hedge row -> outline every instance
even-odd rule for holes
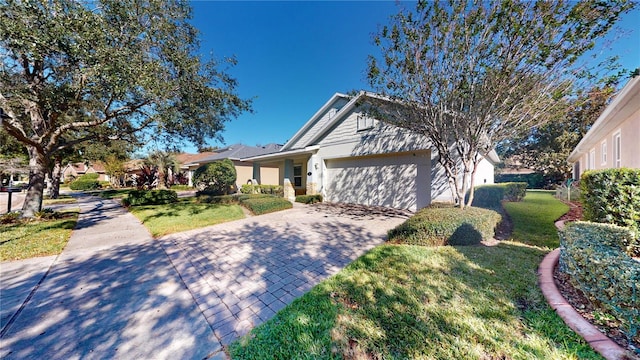
[[[89,190],[95,190],[100,188],[100,183],[98,180],[100,174],[94,173],[90,173],[82,175],[73,181],[69,185],[71,190],[80,190],[84,191]]]
[[[532,173],[528,174],[495,174],[495,182],[498,183],[523,182],[527,183],[528,188],[535,189],[539,189],[544,188],[548,184],[543,174],[539,173]]]
[[[307,204],[311,204],[318,203],[323,201],[323,198],[321,194],[316,194],[314,195],[300,195],[295,197],[295,202],[297,202]]]
[[[129,192],[127,197],[122,200],[123,205],[128,206],[150,205],[154,205],[167,204],[174,203],[178,201],[178,197],[176,192],[172,190],[133,190]]]
[[[429,207],[419,210],[416,214],[400,225],[388,232],[388,238],[390,242],[418,245],[434,246],[449,245],[469,245],[478,244],[484,239],[492,238],[496,227],[501,220],[501,215],[495,211],[475,207],[459,208],[450,206],[448,207]]]
[[[583,173],[580,183],[583,212],[583,218],[588,221],[612,224],[629,227],[633,230],[638,238],[640,233],[640,169],[632,169],[620,168],[595,171],[587,171]]]
[[[279,196],[283,196],[283,187],[279,185],[261,185],[243,184],[240,189],[240,192],[244,194],[270,194]]]
[[[609,312],[622,323],[627,336],[631,339],[639,334],[640,328],[640,263],[632,259],[623,249],[625,245],[624,239],[628,239],[633,236],[632,232],[626,228],[613,225],[584,222],[568,223],[564,230],[559,232],[561,243],[560,267],[562,271],[568,274],[574,286],[581,289],[586,295]]]
[[[472,204],[473,206],[490,209],[501,209],[501,203],[503,200],[507,201],[518,202],[523,200],[526,194],[527,183],[523,182],[511,182],[509,183],[504,183],[479,186],[475,188],[474,197]]]
[[[227,204],[239,204],[250,210],[253,214],[258,215],[292,208],[292,204],[286,199],[272,195],[266,194],[245,194],[239,195],[234,195],[214,196],[204,195],[198,196],[196,201],[204,203]]]

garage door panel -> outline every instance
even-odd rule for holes
[[[333,202],[342,202],[410,209],[415,210],[419,203],[417,183],[419,166],[429,166],[421,163],[414,156],[405,156],[369,158],[355,158],[331,160],[327,161],[328,182],[326,190],[327,200]]]

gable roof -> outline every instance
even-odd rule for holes
[[[221,149],[217,149],[216,152],[211,155],[201,157],[195,160],[190,161],[190,163],[203,162],[208,162],[225,159],[236,160],[277,152],[281,149],[282,145],[273,143],[258,147],[249,146],[238,143]]]
[[[594,148],[603,137],[612,132],[617,128],[634,113],[640,109],[640,75],[630,80],[620,92],[605,109],[568,157],[567,161],[570,163],[576,163],[582,155]]]

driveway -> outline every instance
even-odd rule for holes
[[[131,218],[122,214],[101,216],[109,200],[89,199],[99,204],[88,209],[91,220],[83,222],[85,235],[92,227],[102,232],[115,230],[108,236],[119,240],[110,247],[106,239],[89,246],[80,246],[74,241],[53,263],[44,279],[31,278],[17,282],[7,281],[7,272],[3,269],[1,300],[15,288],[25,293],[20,285],[31,283],[40,285],[25,300],[19,311],[3,329],[0,340],[0,358],[50,358],[54,359],[93,358],[164,358],[225,359],[224,346],[263,322],[324,279],[336,273],[366,251],[383,242],[386,231],[405,220],[404,214],[387,210],[375,211],[361,207],[307,206],[296,204],[294,209],[249,218],[152,240],[137,239],[127,242],[122,235],[132,231]],[[0,268],[18,268],[12,264],[3,263]]]

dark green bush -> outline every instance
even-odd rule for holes
[[[495,183],[506,183],[521,182],[527,183],[527,188],[532,189],[541,189],[545,188],[548,184],[543,174],[539,173],[532,173],[528,174],[496,174],[495,179]]]
[[[388,232],[388,238],[390,242],[418,245],[434,246],[449,245],[471,245],[480,243],[484,239],[493,238],[495,228],[501,220],[501,215],[495,211],[475,207],[459,208],[450,206],[448,207],[429,207],[421,209],[412,217],[400,225]]]
[[[279,185],[261,185],[243,184],[240,189],[240,192],[244,194],[270,194],[272,195],[283,196],[283,187]]]
[[[69,187],[70,187],[71,190],[80,190],[84,191],[89,190],[95,190],[100,188],[100,183],[96,180],[84,180],[80,178],[71,183]]]
[[[196,201],[200,203],[226,204],[237,204],[239,203],[237,195],[221,195],[217,196],[202,194],[198,194],[196,197]]]
[[[489,209],[502,209],[501,201],[522,201],[522,200],[526,194],[527,183],[519,182],[514,182],[510,183],[506,183],[485,185],[479,186],[475,188],[474,197],[472,204],[474,206]]]
[[[196,187],[212,195],[223,195],[228,193],[230,189],[234,186],[237,178],[237,174],[232,161],[228,159],[220,160],[202,166],[197,169],[194,174],[193,181]]]
[[[98,180],[99,176],[99,174],[97,173],[86,173],[79,177],[77,180]]]
[[[300,195],[295,197],[295,202],[297,202],[307,204],[312,204],[322,202],[323,198],[321,194],[317,194],[313,195]]]
[[[583,222],[568,223],[564,229],[559,232],[561,245],[560,264],[560,269],[569,275],[574,286],[582,290],[595,304],[599,304],[623,324],[626,335],[630,338],[638,335],[640,330],[640,263],[634,260],[623,250],[625,242],[620,239],[630,239],[633,235],[629,228],[619,227],[614,225]]]
[[[640,228],[640,169],[619,168],[584,172],[580,181],[581,196],[583,208],[583,216],[584,220],[603,223],[607,223],[629,227],[635,232],[635,236],[639,238]]]
[[[283,210],[287,209],[292,208],[292,204],[287,200],[283,198],[267,195],[267,197],[259,197],[247,198],[239,202],[253,213],[257,215]]]
[[[153,205],[167,204],[174,203],[178,201],[178,197],[176,192],[172,190],[133,190],[129,192],[127,197],[122,200],[123,204],[126,206]]]

